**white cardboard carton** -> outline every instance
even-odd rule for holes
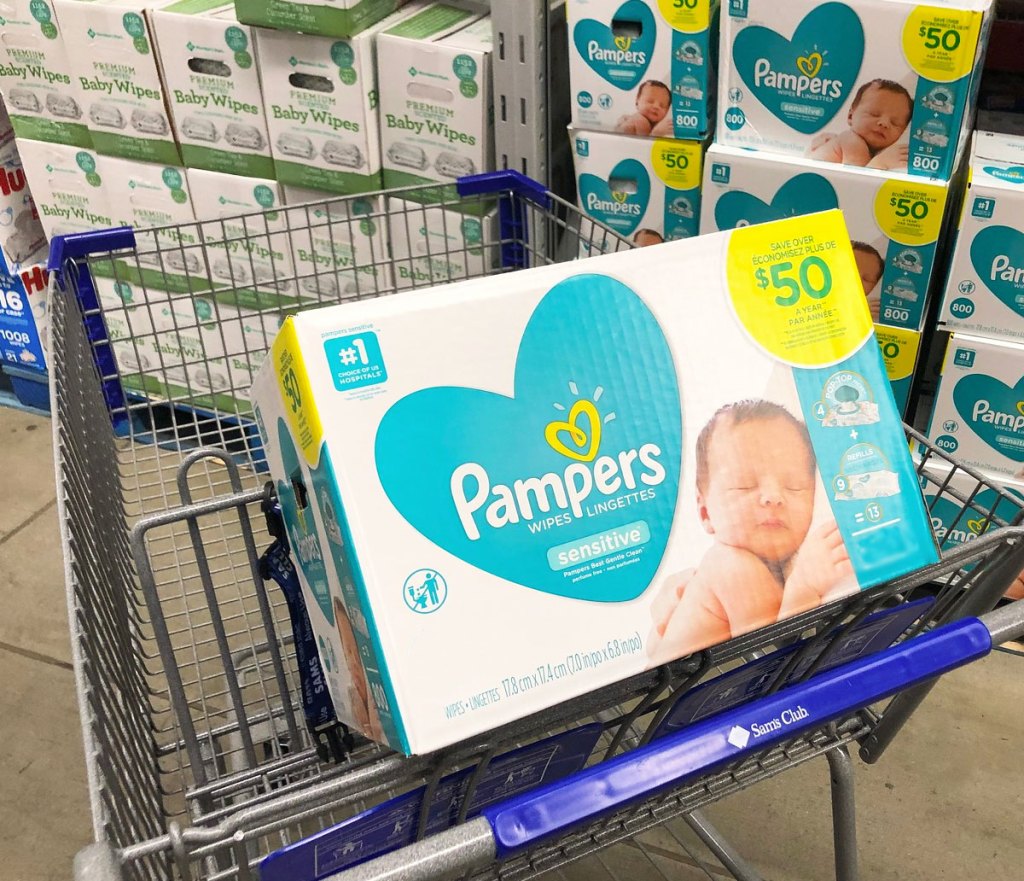
[[[493,29],[489,18],[455,6],[436,3],[382,32],[378,38],[378,67],[380,74],[380,120],[384,186],[389,189],[433,183],[442,185],[408,197],[425,203],[456,199],[455,178],[493,170],[494,162],[490,58]],[[472,203],[473,208],[482,208],[486,203]]]
[[[718,0],[689,0],[677,3],[650,3],[639,0],[570,0],[565,4],[570,34],[569,65],[573,126],[582,129],[612,131],[650,137],[701,139],[709,132],[716,82],[712,59],[717,50],[717,26]]]
[[[932,443],[964,464],[998,475],[1024,479],[1024,347],[1013,343],[955,334],[949,339],[928,433]]]
[[[4,23],[0,33],[0,91],[7,106],[18,137],[90,148],[91,141],[84,115],[87,104],[78,79],[74,74],[64,39],[65,35],[52,0],[4,0],[0,8]]]
[[[894,173],[884,178],[865,169],[713,145],[707,153],[702,198],[701,232],[710,232],[839,207],[850,230],[865,292],[875,321],[894,327],[919,330],[924,323],[931,291],[943,284],[940,245],[950,195],[951,185]]]
[[[261,178],[274,178],[274,171],[258,70],[255,63],[252,29],[236,21],[233,4],[218,0],[209,0],[209,4],[180,3],[153,10],[150,14],[150,22],[158,47],[158,54],[173,125],[185,166]]]
[[[400,20],[406,9],[347,40],[260,29],[254,35],[277,179],[283,184],[348,194],[381,189],[380,143],[377,115],[378,91],[375,57],[377,32]]]
[[[871,168],[883,173],[893,171],[948,180],[954,171],[961,132],[970,126],[989,26],[991,0],[936,0],[920,6],[906,0],[851,0],[823,3],[807,0],[778,3],[773,0],[731,0],[723,6],[718,121],[715,138],[718,143]]]
[[[9,269],[16,269],[23,263],[35,262],[37,253],[46,246],[46,237],[39,220],[39,216],[30,192],[16,143],[13,138],[0,147],[0,251]]]
[[[236,0],[235,4],[239,21],[268,28],[339,38],[351,37],[391,14],[403,4],[406,0]]]
[[[84,96],[86,117],[92,143],[99,153],[132,159],[179,165],[181,161],[169,121],[153,38],[145,11],[171,5],[180,0],[52,0],[64,30],[72,69]]]
[[[1021,342],[1024,338],[1024,180],[1024,138],[981,131],[975,133],[971,162],[970,181],[962,212],[946,290],[939,321],[946,329]]]
[[[641,138],[603,132],[589,132],[570,129],[569,136],[572,148],[580,210],[639,245],[657,244],[662,241],[697,236],[700,221],[702,166],[706,144],[698,141]]]
[[[328,658],[326,679],[340,717],[406,753],[427,753],[847,592],[855,591],[938,559],[929,524],[864,301],[856,290],[856,265],[839,212],[832,212],[648,249],[637,249],[298,314],[287,320],[253,386],[254,413],[282,505],[313,628]],[[835,284],[782,306],[754,289],[753,268],[787,255],[827,267]],[[806,593],[797,548],[816,546],[837,527],[856,575],[825,567],[814,591]],[[752,533],[728,539],[720,495],[732,480],[751,480],[770,515],[737,514]],[[760,609],[709,621],[701,610],[730,562],[737,563],[735,588]],[[677,591],[677,574],[697,567],[678,607],[663,620],[654,612],[656,597]],[[701,474],[698,481],[697,436],[708,423]],[[749,473],[730,476],[728,462],[742,462]],[[758,549],[765,556],[721,544],[723,540]],[[352,709],[352,694],[363,695],[363,713]]]

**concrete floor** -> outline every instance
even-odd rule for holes
[[[5,474],[4,504],[0,508],[0,666],[0,880],[7,881],[70,881],[73,856],[92,836],[68,632],[48,420],[0,408],[0,443]],[[1021,877],[1024,872],[1024,839],[1020,739],[1024,718],[1024,658],[998,653],[945,679],[879,766],[857,766],[861,856],[864,881],[930,881]],[[708,814],[770,881],[822,881],[830,876],[832,858],[826,764],[818,760],[710,808]],[[561,872],[566,879],[663,878],[678,881],[710,877],[692,867],[693,857],[705,853],[682,822],[645,834],[638,845],[620,846]]]

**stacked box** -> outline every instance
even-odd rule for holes
[[[0,254],[0,357],[6,364],[45,371],[48,346],[47,296],[48,290],[48,275],[45,262],[45,254],[40,254],[37,262],[15,268],[9,267]]]
[[[0,253],[9,268],[16,269],[23,263],[33,262],[33,258],[46,244],[46,237],[30,192],[16,143],[12,135],[5,140],[0,136]]]
[[[92,142],[98,152],[130,159],[180,165],[181,159],[169,121],[153,38],[145,10],[175,5],[181,0],[53,0],[64,29],[72,68],[85,97],[87,120]]]
[[[694,0],[684,3],[648,3],[638,0],[568,0],[566,10],[570,32],[569,55],[570,88],[572,95],[572,123],[575,128],[662,138],[702,139],[710,130],[715,84],[714,58],[718,39],[718,0]]]
[[[89,102],[72,65],[65,39],[65,33],[52,0],[6,0],[3,4],[3,30],[0,36],[0,91],[8,108],[18,137],[88,148],[92,144],[84,115]]]
[[[238,20],[247,24],[337,38],[354,36],[392,13],[403,4],[406,0],[235,0],[235,4]]]
[[[455,6],[435,3],[397,24],[382,31],[378,39],[378,66],[380,73],[380,121],[384,186],[391,189],[434,183],[438,184],[407,197],[422,202],[457,201],[454,179],[494,169],[493,118],[490,65],[492,27],[490,18]],[[464,210],[487,211],[486,203],[472,202]]]
[[[850,0],[824,3],[802,0],[780,4],[767,0],[730,0],[722,21],[720,95],[716,141],[721,144],[857,166],[948,180],[955,171],[959,138],[970,127],[991,17],[991,0],[938,0],[922,6],[900,0]]]
[[[274,170],[258,70],[254,60],[254,40],[251,27],[238,24],[232,4],[217,0],[206,3],[183,2],[150,11],[150,23],[157,43],[160,64],[172,120],[184,166],[261,178],[274,178]]]
[[[608,133],[570,130],[580,209],[587,215],[638,245],[652,245],[668,240],[697,236],[701,212],[701,182],[705,143],[694,141],[639,138]]]

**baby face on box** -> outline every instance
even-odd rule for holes
[[[721,142],[884,171],[900,171],[922,176],[949,177],[970,104],[979,44],[983,44],[985,0],[935,3],[933,7],[879,0],[852,0],[848,2],[771,4],[764,0],[735,0],[723,22],[723,51],[730,61],[722,67]]]

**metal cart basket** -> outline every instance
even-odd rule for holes
[[[461,180],[450,201],[421,204],[424,190],[392,191],[144,232],[120,230],[60,238],[51,251],[51,387],[60,513],[76,674],[96,842],[75,860],[79,881],[350,878],[533,877],[582,858],[601,860],[606,848],[680,816],[737,879],[758,877],[699,812],[702,806],[823,754],[832,771],[837,877],[857,878],[850,743],[870,762],[879,756],[938,675],[1024,630],[1023,603],[989,613],[1024,564],[1019,501],[923,443],[920,473],[932,506],[953,505],[956,524],[970,524],[973,541],[945,548],[937,566],[573,700],[438,754],[404,758],[360,739],[327,743],[305,725],[287,597],[261,575],[260,554],[268,544],[265,465],[244,394],[284,312],[630,247],[629,243],[513,172]],[[789,711],[792,725],[751,741],[752,724]],[[368,834],[366,817],[387,820],[388,830]],[[630,853],[658,874],[642,846]],[[868,709],[895,694],[883,712]]]

